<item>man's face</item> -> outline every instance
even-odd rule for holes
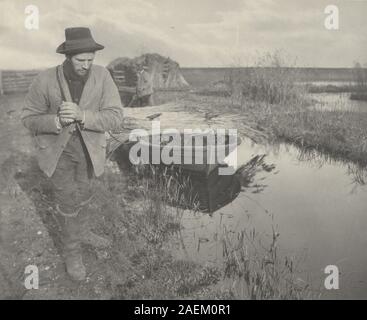
[[[86,75],[92,64],[95,56],[95,52],[90,52],[86,53],[82,53],[72,56],[70,60],[71,60],[74,70],[78,75],[82,76]]]

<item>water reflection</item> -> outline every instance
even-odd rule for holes
[[[307,253],[307,259],[302,262],[302,268],[316,285],[320,285],[324,298],[367,298],[367,272],[365,266],[367,262],[367,254],[364,254],[367,243],[366,187],[367,175],[365,168],[346,162],[341,161],[313,150],[301,150],[293,146],[285,144],[259,145],[243,138],[243,143],[238,147],[236,173],[232,176],[219,176],[217,171],[213,171],[208,177],[192,177],[199,197],[201,192],[200,212],[193,212],[189,210],[183,214],[180,247],[184,252],[185,257],[200,262],[223,263],[223,246],[221,240],[221,229],[225,227],[229,233],[235,235],[242,230],[252,228],[264,239],[272,238],[269,228],[273,216],[280,235],[278,241],[279,247],[284,252],[300,256]],[[333,264],[338,265],[341,274],[343,286],[337,291],[323,290],[323,282],[325,278],[324,267]],[[181,255],[180,250],[176,250],[174,254]]]
[[[207,212],[211,214],[230,203],[238,196],[241,191],[250,190],[254,193],[260,193],[266,188],[266,184],[263,181],[263,177],[260,181],[256,180],[256,175],[260,172],[270,172],[275,169],[275,165],[270,165],[265,162],[265,155],[256,155],[249,161],[238,168],[234,175],[219,175],[219,166],[208,175],[209,176],[197,175],[188,171],[183,171],[182,174],[185,178],[189,178],[192,184],[188,193],[192,193],[196,194],[199,205],[198,207],[200,211]]]
[[[251,226],[265,239],[269,238],[269,230],[273,217],[280,233],[279,246],[283,252],[299,257],[307,253],[307,260],[302,262],[301,267],[316,286],[320,285],[324,298],[330,297],[357,298],[367,297],[367,288],[365,282],[367,275],[365,268],[367,261],[367,255],[363,254],[367,241],[366,191],[365,184],[367,180],[366,170],[350,163],[339,161],[315,151],[309,150],[301,150],[293,146],[284,144],[268,145],[259,145],[244,139],[238,150],[238,170],[245,169],[238,177],[242,190],[232,202],[216,211],[213,215],[188,214],[184,216],[182,233],[186,251],[194,261],[222,263],[222,247],[219,235],[223,226],[235,234]],[[338,292],[323,290],[324,268],[330,264],[336,264],[342,272],[344,286]],[[258,166],[260,159],[274,165]],[[209,241],[203,241],[199,239],[209,239]]]
[[[145,169],[139,170],[148,178],[153,171],[157,175],[170,175],[181,186],[179,195],[172,198],[179,198],[181,201],[172,201],[171,205],[182,206],[183,203],[186,209],[197,210],[211,214],[230,203],[238,196],[240,192],[246,189],[254,193],[261,193],[266,187],[262,179],[256,181],[255,176],[260,172],[271,172],[276,166],[272,164],[270,165],[265,162],[266,154],[262,155],[255,155],[236,169],[234,175],[219,175],[220,168],[227,165],[217,165],[212,171],[189,169],[195,165],[187,166],[147,165]],[[121,170],[126,170],[133,171],[129,158],[129,152],[134,143],[125,143],[115,149],[111,159],[117,162]],[[185,199],[181,199],[183,195]]]
[[[294,147],[293,151],[298,161],[302,162],[305,165],[312,167],[316,167],[320,169],[324,166],[331,165],[345,168],[346,175],[350,177],[350,183],[352,187],[352,191],[356,191],[360,187],[366,185],[367,179],[367,172],[366,167],[357,164],[351,163],[345,160],[341,159],[337,159],[331,155],[325,154],[313,149],[300,149]]]
[[[284,159],[285,155],[290,155],[296,159],[299,166],[321,169],[325,166],[333,166],[345,168],[346,176],[350,177],[351,192],[355,192],[360,187],[366,185],[367,179],[367,169],[361,166],[337,159],[327,154],[324,154],[313,149],[302,149],[283,143],[276,143],[265,145],[259,145],[249,140],[245,139],[239,147],[236,171],[233,176],[219,175],[218,170],[221,166],[217,166],[209,175],[187,170],[180,170],[179,166],[173,171],[176,176],[181,176],[181,180],[186,184],[185,192],[187,199],[196,199],[196,202],[192,204],[191,209],[198,209],[203,212],[212,213],[227,205],[237,198],[241,191],[245,191],[248,193],[262,193],[267,186],[264,182],[266,178],[265,173],[279,174],[280,170],[275,170],[277,166],[273,163],[266,163],[267,155],[272,157],[275,163],[279,159]],[[128,153],[133,143],[121,145],[114,153],[114,159],[118,164],[121,169],[130,169],[131,165],[129,161]],[[187,180],[190,180],[190,184],[187,184]]]

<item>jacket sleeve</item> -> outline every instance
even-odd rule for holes
[[[99,111],[85,110],[85,114],[84,129],[105,132],[111,130],[119,130],[122,128],[123,114],[123,108],[118,90],[109,72],[106,69],[103,85],[103,91],[102,95],[101,104]]]
[[[27,94],[25,99],[21,117],[24,126],[29,129],[32,133],[36,134],[49,133],[53,133],[58,134],[61,130],[57,127],[56,122],[56,114],[49,113],[49,106],[47,92],[47,83],[42,80],[42,75],[38,75],[33,81]]]

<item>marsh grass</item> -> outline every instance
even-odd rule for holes
[[[293,67],[292,63],[288,60],[278,51],[271,53],[267,53],[259,57],[255,63],[255,66],[245,75],[240,67],[233,69],[226,75],[225,80],[232,99],[243,102],[247,100],[259,102],[264,102],[268,104],[284,104],[299,99],[301,87],[296,84],[297,72]]]
[[[247,229],[235,233],[224,227],[222,234],[222,239],[224,262],[224,276],[229,284],[229,293],[235,299],[267,300],[272,299],[293,299],[295,300],[317,298],[317,291],[312,288],[309,282],[301,278],[297,257],[283,256],[279,254],[278,241],[280,235],[272,224],[270,239],[266,239],[263,235],[260,235],[255,228]]]
[[[344,110],[346,101],[341,98],[335,102],[336,110],[330,110],[319,108],[315,108],[316,102],[308,92],[306,86],[301,86],[296,83],[297,75],[286,67],[286,60],[278,53],[266,55],[260,58],[256,68],[245,78],[240,68],[233,68],[217,88],[205,89],[208,94],[189,94],[181,97],[182,103],[189,106],[193,109],[198,108],[215,113],[224,112],[238,114],[244,127],[250,127],[266,134],[269,140],[276,140],[290,143],[302,149],[315,150],[326,154],[338,160],[351,161],[361,166],[367,166],[367,112]],[[359,82],[361,87],[365,86],[365,68],[357,69],[359,73]],[[227,90],[228,95],[210,95],[211,90]],[[238,123],[238,129],[241,130],[241,123]],[[245,130],[247,135],[249,130]]]
[[[367,165],[367,119],[366,114],[346,111],[318,111],[307,109],[305,110],[291,113],[274,115],[272,119],[266,119],[266,121],[276,136],[285,141],[305,149],[313,149],[329,155],[339,160],[350,160],[362,166]]]
[[[158,245],[165,241],[169,235],[180,230],[182,215],[187,208],[194,211],[198,208],[196,195],[190,193],[191,189],[191,184],[189,179],[182,176],[178,170],[165,166],[146,165],[144,166],[138,166],[134,167],[135,173],[134,177],[130,181],[130,187],[134,189],[134,192],[140,204],[141,214],[130,217],[130,224],[136,229],[150,242]]]
[[[95,212],[95,225],[94,230],[99,234],[108,235],[114,239],[113,244],[107,255],[108,260],[98,262],[100,266],[92,277],[92,282],[97,278],[98,273],[102,273],[105,280],[104,286],[108,294],[114,299],[172,299],[188,297],[205,297],[205,293],[212,284],[217,282],[221,274],[220,269],[214,266],[201,265],[189,260],[174,259],[169,249],[174,245],[171,240],[181,232],[181,219],[190,198],[182,197],[182,190],[187,187],[182,180],[177,178],[177,172],[170,173],[166,169],[150,166],[134,167],[135,172],[116,172],[109,167],[103,179],[96,182],[93,187],[96,194],[92,208]],[[179,207],[172,207],[173,201]]]

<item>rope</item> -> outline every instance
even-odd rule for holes
[[[77,217],[80,212],[84,206],[91,202],[92,199],[94,198],[95,194],[92,194],[92,196],[86,200],[82,202],[79,204],[79,208],[74,212],[70,213],[66,213],[60,209],[59,204],[56,204],[55,208],[58,213],[62,216],[71,218],[72,217]]]

